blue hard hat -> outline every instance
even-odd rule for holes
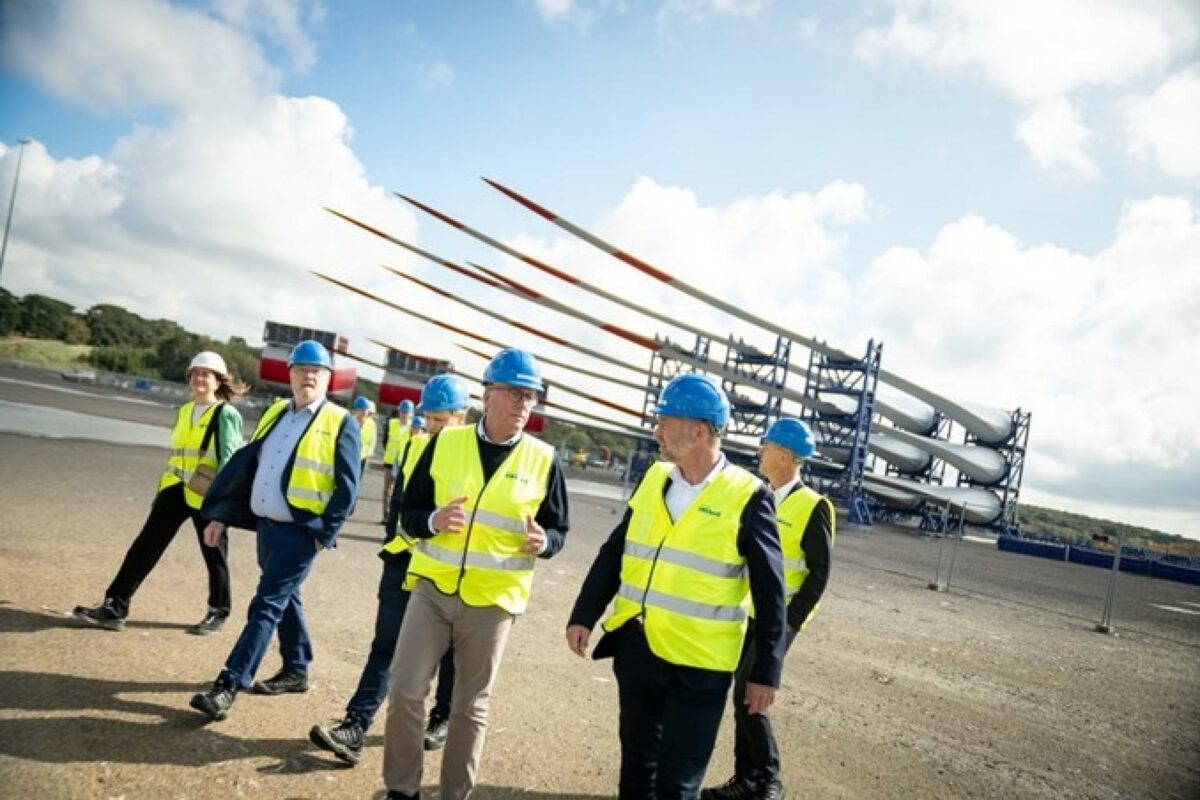
[[[419,406],[421,411],[425,413],[434,412],[455,411],[465,408],[469,403],[469,391],[464,381],[455,375],[442,374],[429,379],[423,387]]]
[[[771,425],[763,437],[762,442],[775,444],[790,451],[800,458],[810,458],[815,452],[815,437],[807,424],[794,418],[781,418]]]
[[[528,389],[541,393],[545,390],[539,365],[531,354],[522,350],[511,348],[502,350],[495,355],[485,370],[482,383],[485,387],[494,384],[501,384]]]
[[[675,417],[707,421],[719,431],[727,425],[730,415],[730,406],[724,391],[709,377],[694,373],[677,375],[664,387],[659,396],[656,412],[659,416]]]
[[[288,360],[288,367],[303,365],[308,366],[318,366],[333,371],[332,360],[327,349],[319,342],[315,340],[304,340],[297,344],[292,350]]]
[[[414,409],[414,405],[412,401],[407,399],[405,399],[400,402],[398,406],[398,410],[403,413],[411,413]]]
[[[414,429],[424,429],[426,425],[424,417],[420,415],[417,415],[412,418],[411,427]]]
[[[357,410],[368,410],[371,406],[371,401],[365,396],[360,395],[355,398],[353,407]]]

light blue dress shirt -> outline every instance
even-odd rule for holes
[[[259,460],[252,487],[250,506],[255,516],[280,522],[293,522],[293,515],[287,503],[283,487],[283,476],[302,436],[325,400],[323,395],[304,408],[295,410],[291,402],[264,440],[259,453]]]

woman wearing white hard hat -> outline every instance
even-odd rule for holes
[[[205,547],[202,540],[204,525],[199,513],[204,493],[215,474],[244,442],[241,414],[229,403],[247,390],[232,379],[220,354],[206,350],[194,356],[187,369],[187,384],[193,399],[180,407],[171,436],[171,453],[143,528],[131,545],[115,578],[107,589],[103,603],[95,607],[76,606],[73,616],[91,625],[113,631],[123,630],[133,595],[157,563],[183,523],[191,519],[208,573],[208,610],[202,621],[188,631],[201,636],[220,630],[230,611],[231,600],[226,537],[222,537],[219,547]]]

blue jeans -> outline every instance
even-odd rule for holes
[[[247,622],[229,656],[218,681],[237,690],[249,688],[277,629],[284,670],[306,675],[313,653],[300,595],[300,586],[309,573],[317,554],[316,541],[309,531],[293,524],[261,521],[257,531],[257,556],[261,574],[256,592],[249,606]]]
[[[694,800],[697,796],[717,737],[732,674],[676,666],[657,657],[650,649],[640,625],[630,621],[618,634],[613,669],[617,680],[620,706],[619,723],[621,750],[619,800]]]
[[[400,629],[411,594],[403,589],[404,579],[411,559],[405,556],[385,559],[378,591],[378,604],[373,641],[355,693],[346,708],[346,717],[355,719],[365,731],[369,729],[388,692],[390,669]],[[434,714],[443,718],[449,718],[454,677],[453,648],[449,648],[443,657],[440,666]]]

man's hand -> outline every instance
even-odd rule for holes
[[[753,715],[762,714],[774,701],[776,692],[775,688],[750,682],[746,685],[745,702],[748,714]]]
[[[467,496],[459,496],[446,505],[440,508],[435,513],[431,522],[435,533],[459,533],[463,531],[468,521],[467,514],[463,506],[468,500]]]
[[[576,624],[568,626],[566,630],[566,638],[569,649],[578,656],[582,657],[586,656],[590,635],[590,629],[584,626]]]
[[[547,542],[545,531],[532,517],[527,515],[525,521],[526,537],[525,542],[522,548],[523,552],[530,554],[537,555],[541,554],[545,549]]]
[[[206,526],[203,533],[203,538],[204,544],[208,547],[215,548],[219,546],[221,537],[227,529],[226,525],[218,521],[211,521]]]

